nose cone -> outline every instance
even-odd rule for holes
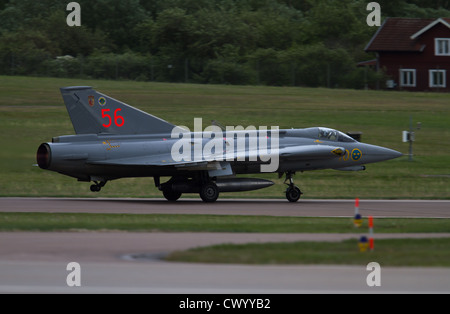
[[[373,145],[361,143],[360,149],[362,153],[362,157],[360,160],[361,164],[365,163],[369,163],[383,161],[396,158],[403,156],[403,154],[395,150],[389,148]]]
[[[382,148],[381,152],[379,154],[380,157],[384,158],[384,160],[387,160],[397,158],[402,156],[403,154],[395,150],[390,149],[386,148]]]
[[[368,155],[370,156],[371,162],[383,161],[392,159],[397,158],[403,155],[402,153],[398,152],[398,151],[383,147],[380,146],[370,145],[370,147],[368,150]]]

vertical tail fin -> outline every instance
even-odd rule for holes
[[[98,134],[102,133],[109,134],[147,134],[170,133],[175,126],[161,119],[98,92],[87,86],[74,86],[60,88],[62,96],[76,133],[79,134]]]

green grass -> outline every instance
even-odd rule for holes
[[[178,125],[185,125],[192,128],[195,116],[203,118],[204,128],[213,118],[225,125],[297,127],[326,126],[344,131],[363,131],[363,142],[387,147],[408,153],[408,143],[401,143],[401,131],[408,128],[410,114],[415,122],[422,121],[422,129],[417,131],[414,146],[415,159],[409,163],[406,157],[375,164],[369,164],[364,172],[345,172],[329,170],[298,173],[295,179],[307,198],[385,198],[450,199],[450,93],[421,93],[349,90],[314,88],[178,84],[122,81],[89,80],[0,76],[0,186],[0,196],[139,197],[161,197],[161,192],[156,189],[151,178],[131,178],[109,182],[99,195],[89,192],[89,183],[80,183],[74,179],[34,167],[36,150],[40,143],[50,141],[53,136],[73,134],[74,132],[59,91],[59,87],[75,85],[89,85],[104,93]],[[285,187],[275,174],[264,174],[255,176],[273,180],[278,184],[266,189],[248,192],[223,194],[220,197],[261,197],[282,198]]]
[[[419,266],[450,267],[450,238],[433,238],[429,239],[390,239],[376,240],[373,251],[360,252],[357,239],[338,242],[309,242],[249,244],[225,244],[174,252],[167,256],[165,260],[181,262],[251,264],[309,264],[318,265],[322,264],[345,265],[366,265],[370,262],[376,261],[382,266]]]
[[[59,213],[6,213],[0,213],[0,232],[11,231],[41,231],[45,232],[64,231],[103,231],[146,232],[227,232],[260,233],[337,233],[354,234],[356,238],[368,231],[366,220],[361,228],[355,228],[351,218],[315,218],[293,217],[211,215],[113,214]],[[240,245],[226,244],[191,249],[186,251],[172,252],[166,259],[170,261],[209,263],[260,264],[332,264],[359,265],[374,261],[384,266],[450,266],[450,238],[432,238],[428,239],[390,239],[376,240],[374,252],[359,252],[357,239],[338,242],[312,242],[245,244]],[[375,222],[377,234],[388,233],[450,233],[450,219],[426,218],[377,218]]]
[[[59,231],[82,230],[111,230],[149,232],[153,231],[174,232],[237,232],[260,233],[356,233],[367,232],[367,222],[365,219],[361,228],[354,228],[352,218],[319,218],[297,217],[250,216],[232,215],[182,215],[160,214],[98,214],[76,213],[14,213],[0,213],[0,231]],[[375,221],[377,233],[443,233],[450,232],[450,219],[428,218],[377,218]]]

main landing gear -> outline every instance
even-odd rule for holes
[[[202,184],[199,192],[200,196],[204,202],[215,202],[217,199],[219,195],[219,190],[216,184],[212,181],[209,181]]]
[[[154,177],[155,185],[160,191],[162,191],[164,197],[169,201],[174,202],[180,198],[182,194],[182,192],[173,189],[173,184],[177,182],[177,178],[171,178],[168,182],[161,184],[160,181],[160,177],[156,176]]]
[[[154,177],[155,182],[155,186],[162,192],[164,197],[169,201],[175,201],[179,199],[183,193],[198,193],[203,201],[210,203],[214,202],[218,199],[219,195],[219,189],[215,182],[206,173],[202,173],[192,179],[173,177],[168,181],[161,184],[159,177]]]
[[[284,182],[288,187],[285,192],[287,200],[290,202],[297,202],[300,198],[302,194],[303,194],[299,188],[300,187],[295,186],[293,180],[293,176],[295,172],[288,171],[287,173],[286,171],[286,178]],[[285,182],[289,181],[289,183]]]
[[[107,181],[103,181],[97,182],[99,181],[94,181],[95,184],[91,185],[90,188],[91,192],[99,192],[104,185],[105,187],[105,185]]]

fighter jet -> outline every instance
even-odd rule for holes
[[[168,201],[176,201],[185,193],[198,193],[204,202],[216,202],[220,193],[255,190],[273,185],[273,181],[256,178],[243,178],[236,175],[266,172],[278,173],[280,178],[285,175],[287,188],[285,194],[288,201],[296,203],[303,194],[293,181],[295,172],[323,169],[354,171],[365,170],[365,164],[397,158],[401,153],[391,149],[359,142],[342,132],[327,127],[313,127],[301,129],[280,129],[276,127],[255,129],[238,129],[213,127],[191,131],[185,127],[180,127],[96,91],[90,86],[61,87],[61,93],[76,134],[54,137],[51,142],[42,143],[37,150],[37,164],[41,168],[76,178],[80,181],[93,182],[89,189],[93,192],[99,192],[108,181],[129,177],[153,177],[155,185]],[[168,178],[166,182],[160,183],[163,177]]]

